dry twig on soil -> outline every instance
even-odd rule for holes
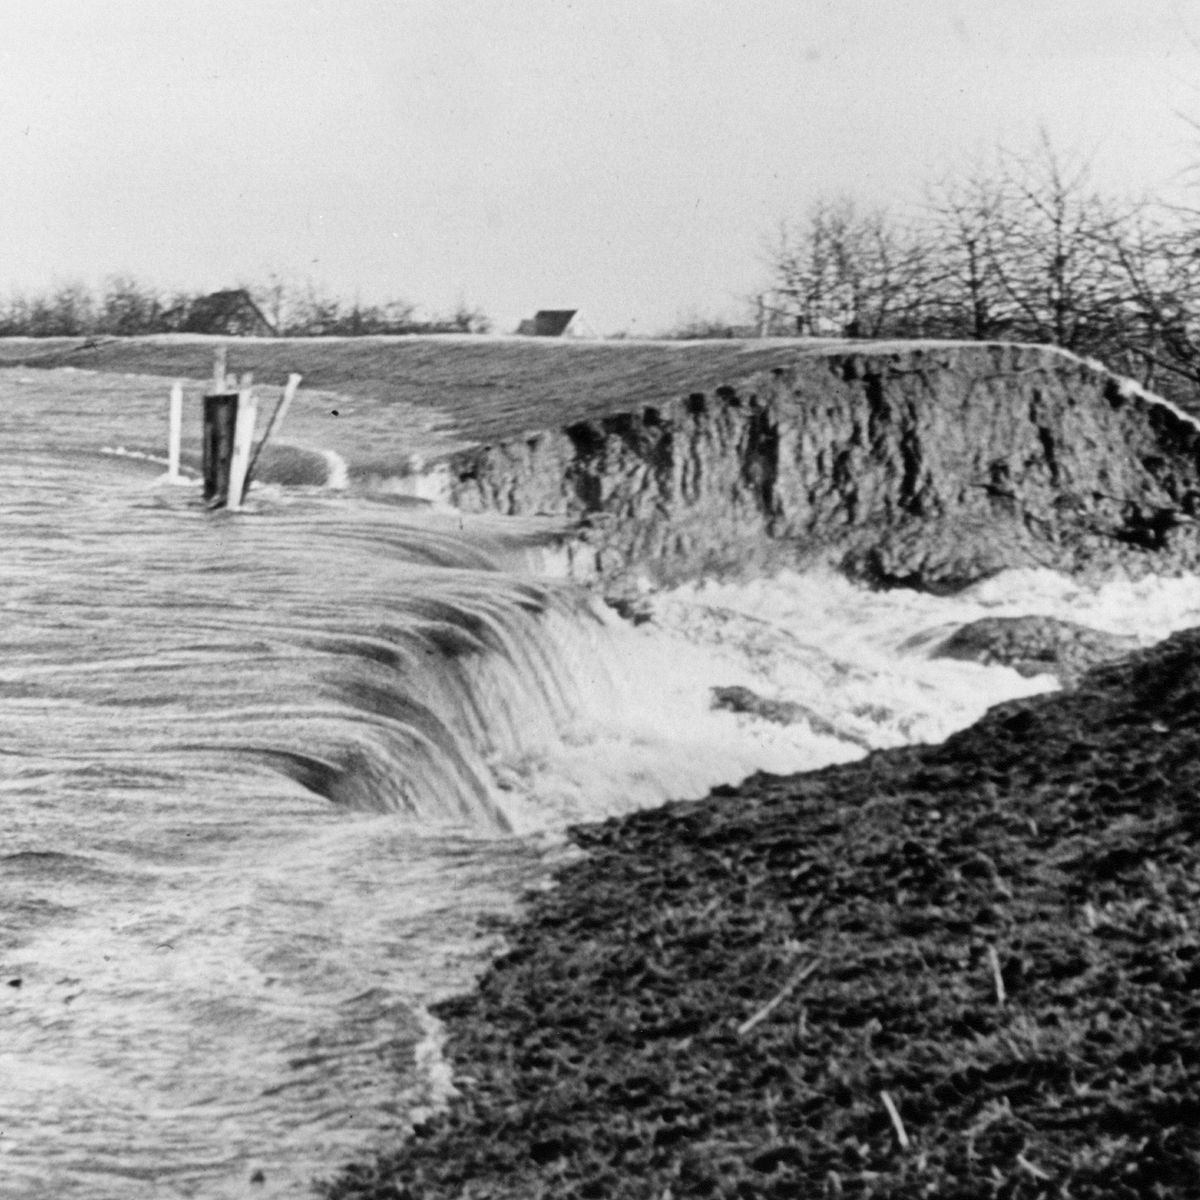
[[[820,960],[815,958],[806,965],[797,969],[774,997],[748,1019],[738,1026],[737,1032],[739,1036],[744,1036],[774,1011],[788,995],[816,970]]]
[[[908,1150],[911,1144],[897,1107],[887,1091],[881,1091],[880,1096],[894,1129],[901,1149]]]
[[[998,1005],[1004,1005],[1006,1001],[1006,991],[998,955],[996,949],[990,945],[987,952],[992,974],[996,998]]]

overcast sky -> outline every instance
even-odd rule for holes
[[[762,280],[762,242],[781,218],[801,214],[816,197],[840,193],[902,205],[917,195],[922,179],[998,142],[1029,147],[1043,124],[1059,147],[1092,156],[1099,181],[1114,191],[1146,192],[1176,185],[1186,165],[1200,159],[1200,136],[1177,113],[1200,119],[1200,0],[192,0],[4,0],[0,73],[0,291],[128,272],[160,287],[213,288],[275,274],[369,301],[401,296],[439,310],[463,301],[485,308],[504,330],[538,307],[581,307],[601,331],[651,332],[689,314],[733,313]]]

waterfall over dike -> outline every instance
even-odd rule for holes
[[[951,594],[1008,568],[1049,568],[1087,581],[1191,572],[1200,561],[1200,428],[1192,417],[1097,364],[1053,348],[1016,344],[823,342],[589,343],[452,337],[235,341],[233,364],[264,382],[299,370],[308,399],[261,458],[260,481],[329,486],[466,513],[516,518],[512,542],[540,542],[538,568],[580,582],[628,615],[638,592],[702,577],[747,578],[781,569],[832,568],[870,586]],[[527,626],[565,612],[562,596],[507,577],[493,587],[432,586],[386,646],[355,629],[308,634],[309,649],[336,650],[351,668],[328,689],[339,704],[393,721],[389,729],[363,726],[336,747],[259,746],[248,752],[323,796],[356,807],[422,807],[414,796],[432,791],[450,797],[443,809],[503,827],[513,823],[495,808],[480,755],[522,742],[522,724],[554,725],[556,707],[582,706],[595,679],[573,681],[565,661],[589,647],[549,648]],[[141,376],[205,378],[216,339],[174,336],[94,342],[8,341],[0,363]],[[483,565],[507,539],[493,524],[483,544],[416,537],[403,552],[425,567]],[[521,678],[499,683],[485,660],[498,654]],[[412,671],[423,655],[459,664],[446,672]],[[513,686],[533,697],[523,715],[513,716]],[[185,440],[185,460],[198,461],[198,439]],[[153,454],[159,447],[143,439],[129,452]],[[484,662],[463,671],[463,656]]]
[[[278,1142],[261,1195],[282,1196],[447,1096],[410,1065],[419,1101],[397,1110],[375,1059],[338,1051],[297,1091],[292,1061],[277,1063],[280,1013],[306,1012],[303,1038],[359,1049],[394,1037],[394,1003],[414,1013],[470,984],[477,961],[445,963],[446,911],[465,929],[493,902],[489,856],[546,845],[492,834],[546,830],[705,793],[763,768],[782,776],[914,742],[939,743],[1000,699],[1031,695],[1095,662],[1200,622],[1192,576],[1200,565],[1200,428],[1191,417],[1096,364],[1048,347],[954,343],[563,343],[479,337],[232,342],[230,368],[253,373],[266,398],[294,370],[305,382],[243,514],[203,513],[196,489],[159,486],[169,381],[184,377],[190,405],[209,377],[215,338],[169,338],[0,342],[0,381],[9,420],[0,457],[11,646],[0,679],[11,753],[2,764],[17,823],[7,878],[30,921],[15,934],[29,1029],[8,1057],[29,1062],[9,1154],[39,1197],[50,1160],[87,1200],[111,1194],[88,1178],[90,1157],[57,1124],[72,1110],[34,1068],[60,1055],[120,1081],[119,1014],[140,1013],[156,1057],[140,1074],[169,1091],[181,1077],[204,1082],[170,1138],[145,1135],[138,1103],[116,1110],[96,1085],[95,1146],[151,1198],[161,1169],[208,1190],[219,1175],[236,1196],[266,1145]],[[47,847],[61,867],[136,879],[138,916],[111,957],[112,887],[86,880],[60,931],[40,902]],[[437,855],[437,831],[450,826],[478,839],[475,891]],[[32,1003],[86,973],[93,999],[44,1029]],[[1108,630],[1100,637],[1048,615],[1027,626],[962,630],[975,616],[1014,612],[1055,614]],[[691,673],[679,661],[691,638],[744,648]],[[928,658],[948,638],[956,655],[1011,663],[1036,679]],[[242,1025],[208,1021],[213,990],[246,1000]],[[881,634],[882,653],[856,660],[841,635],[859,624]],[[416,943],[395,936],[408,909],[438,911]],[[378,997],[349,1023],[332,997],[343,983],[348,998]],[[184,463],[199,463],[199,421],[187,418]],[[143,896],[148,855],[170,902]],[[209,1097],[228,1097],[236,1122],[209,1111]],[[159,947],[178,944],[177,972],[166,972]],[[892,758],[873,754],[861,769],[873,778]],[[1146,583],[1099,595],[1122,578]]]

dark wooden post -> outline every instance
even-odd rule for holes
[[[203,429],[203,447],[204,501],[211,507],[224,507],[229,500],[230,467],[233,453],[239,394],[232,392],[204,396]]]
[[[247,485],[257,407],[251,388],[253,380],[251,373],[243,373],[239,384],[227,371],[227,354],[225,345],[215,349],[212,392],[204,397],[203,440],[204,499],[209,508],[227,507],[233,510],[240,508]]]

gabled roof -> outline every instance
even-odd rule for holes
[[[197,298],[164,314],[165,320],[181,332],[224,334],[238,336],[274,336],[275,329],[245,289],[227,289]]]
[[[571,322],[575,317],[578,310],[539,310],[534,317],[535,336],[561,336],[567,329]]]
[[[570,310],[539,310],[533,318],[521,321],[516,331],[519,335],[545,337],[579,336],[588,337],[595,336],[578,309]]]

